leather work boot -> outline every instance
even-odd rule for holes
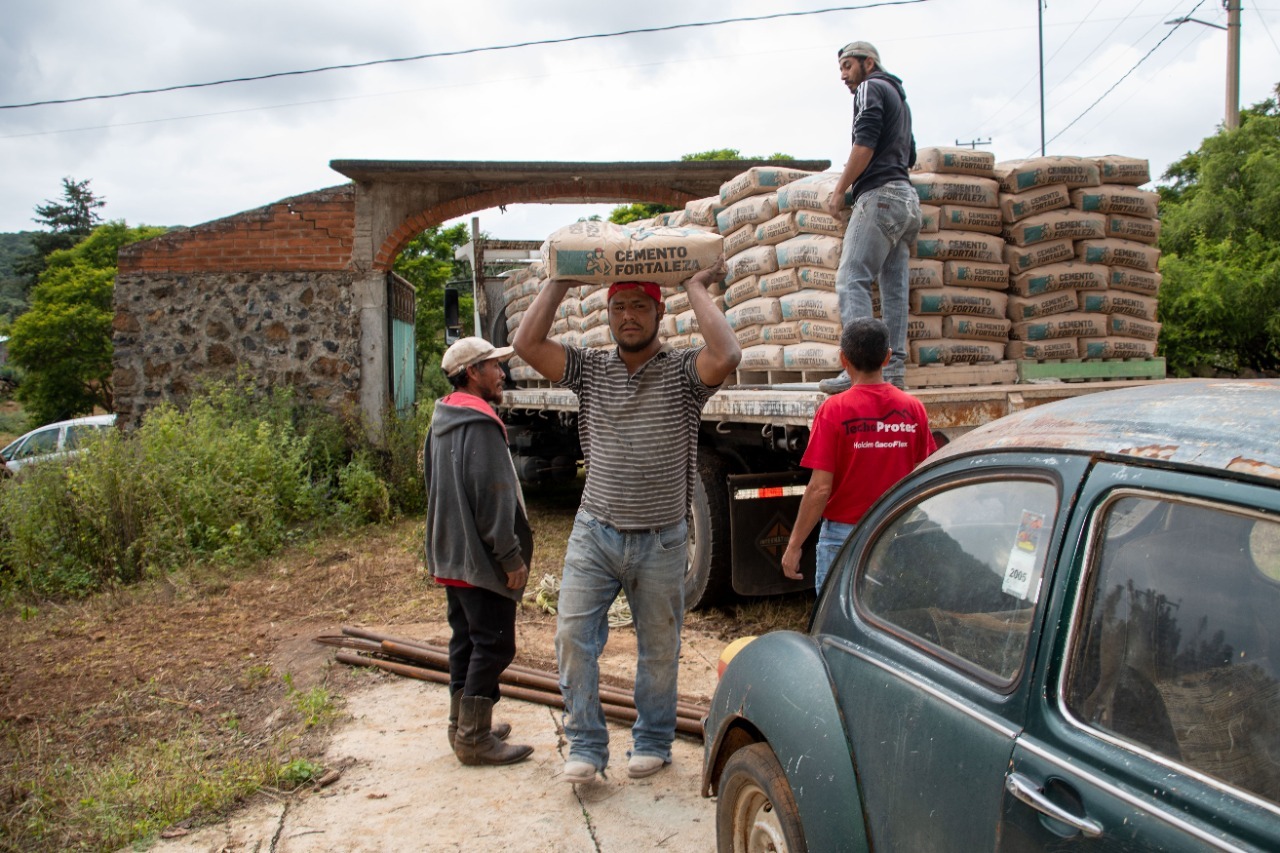
[[[455,740],[458,727],[459,710],[462,697],[462,690],[450,693],[450,709],[447,734],[449,746],[452,751],[455,747]],[[506,740],[512,730],[510,724],[504,722],[492,723],[491,732],[494,737],[500,740]]]
[[[487,698],[463,696],[460,703],[458,728],[455,739],[454,751],[460,763],[470,766],[514,764],[526,758],[534,751],[532,746],[507,744],[496,738],[491,731],[491,720],[493,701]]]

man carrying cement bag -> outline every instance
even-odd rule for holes
[[[845,325],[860,317],[872,317],[872,282],[879,283],[882,316],[888,328],[892,357],[884,372],[884,379],[900,388],[904,387],[907,338],[909,247],[922,226],[918,195],[907,175],[916,158],[911,115],[900,79],[883,70],[877,49],[866,41],[854,41],[841,48],[838,54],[841,79],[854,95],[853,147],[828,204],[828,213],[838,216],[846,188],[852,186],[853,205],[845,235],[837,282],[841,319]],[[846,371],[819,383],[819,388],[828,395],[848,390],[852,383]]]
[[[725,276],[722,260],[691,275],[684,288],[706,345],[689,349],[672,349],[659,341],[658,330],[665,311],[661,288],[649,281],[615,281],[608,289],[607,319],[616,348],[588,349],[564,345],[547,337],[557,308],[572,282],[552,277],[527,311],[514,340],[515,352],[548,380],[575,393],[579,401],[578,431],[586,462],[586,483],[568,543],[559,598],[556,644],[560,684],[565,703],[564,729],[570,752],[560,779],[569,783],[590,782],[609,765],[609,737],[599,695],[599,657],[608,634],[608,609],[621,589],[627,597],[635,626],[638,658],[635,682],[636,719],[627,770],[631,779],[653,775],[670,763],[677,716],[677,676],[684,605],[683,583],[687,560],[687,515],[695,480],[700,414],[707,401],[739,365],[740,346],[723,313],[715,305],[706,287]]]

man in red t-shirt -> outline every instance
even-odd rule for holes
[[[841,363],[852,380],[852,388],[822,401],[815,414],[809,442],[800,464],[812,470],[781,565],[787,578],[800,579],[799,566],[802,548],[813,528],[821,519],[815,574],[815,588],[820,591],[838,551],[861,518],[876,500],[936,449],[923,403],[883,380],[882,370],[891,358],[888,329],[880,319],[861,318],[846,325],[841,336]]]

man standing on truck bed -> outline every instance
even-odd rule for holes
[[[891,358],[886,324],[869,316],[845,325],[841,339],[841,363],[853,381],[851,389],[824,400],[815,413],[810,438],[800,465],[812,469],[782,561],[785,576],[800,579],[799,566],[802,549],[815,524],[821,521],[815,568],[815,588],[819,593],[840,548],[871,505],[936,449],[922,402],[884,381],[881,371]]]
[[[658,342],[658,328],[665,309],[660,288],[650,282],[617,282],[609,287],[607,309],[610,329],[617,346],[608,350],[567,346],[548,338],[556,310],[573,281],[550,279],[523,316],[513,341],[517,354],[549,380],[578,394],[579,435],[586,463],[586,483],[567,547],[559,599],[556,646],[570,752],[562,777],[568,783],[590,782],[609,765],[608,733],[599,696],[599,656],[608,638],[608,609],[621,589],[627,597],[636,631],[637,661],[635,700],[637,711],[627,773],[633,778],[649,777],[670,763],[677,716],[677,672],[683,614],[688,510],[695,476],[700,415],[705,403],[736,367],[741,355],[736,336],[706,290],[708,285],[724,277],[724,261],[696,273],[684,285],[706,345],[695,349],[673,349]]]
[[[888,327],[892,358],[884,373],[887,382],[904,389],[907,338],[909,246],[920,230],[921,218],[918,195],[908,178],[908,170],[917,161],[911,114],[901,80],[883,69],[877,49],[866,41],[854,41],[838,51],[840,77],[854,96],[852,149],[827,207],[831,216],[839,216],[846,189],[852,186],[853,200],[837,276],[837,292],[842,325],[847,325],[856,318],[873,316],[871,289],[875,281],[880,291],[881,314]],[[818,388],[829,395],[850,389],[852,382],[847,372],[820,382]]]

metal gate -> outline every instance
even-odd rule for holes
[[[388,363],[390,396],[398,415],[409,414],[416,400],[416,353],[415,316],[416,293],[413,285],[394,273],[388,273],[387,279],[388,329]]]

